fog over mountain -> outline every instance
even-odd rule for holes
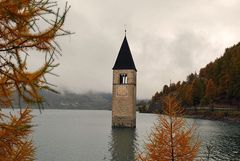
[[[98,110],[110,110],[111,108],[111,94],[107,93],[96,93],[90,92],[83,94],[77,94],[66,91],[65,92],[60,94],[56,94],[51,92],[44,92],[43,96],[45,97],[46,101],[46,103],[44,103],[44,108],[49,109],[79,109]]]

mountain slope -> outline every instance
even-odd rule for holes
[[[43,107],[46,109],[79,109],[98,110],[111,110],[111,101],[112,97],[110,93],[98,93],[90,92],[82,94],[77,94],[70,92],[65,91],[65,92],[58,94],[52,92],[46,91],[45,91],[41,94],[45,100],[44,104],[43,102]],[[18,107],[18,103],[16,101],[15,103],[15,107]],[[38,108],[37,104],[32,106],[34,108]],[[21,104],[23,105],[24,104],[21,100]]]
[[[213,62],[211,62],[201,69],[199,73],[192,73],[187,77],[186,81],[181,82],[173,83],[169,85],[164,85],[163,90],[159,92],[156,92],[152,98],[150,108],[150,112],[157,110],[160,105],[161,107],[161,99],[168,94],[174,94],[182,101],[182,105],[186,107],[189,106],[197,106],[204,105],[215,104],[223,106],[228,105],[240,107],[240,42],[238,44],[226,49],[224,55],[217,59]]]

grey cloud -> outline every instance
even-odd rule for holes
[[[240,35],[239,31],[240,23],[238,16],[240,13],[240,2],[233,0],[231,4],[227,1],[221,0],[204,0],[200,1],[194,0],[183,0],[179,1],[173,0],[166,1],[162,0],[153,0],[149,1],[137,0],[124,0],[120,1],[106,0],[101,1],[97,0],[68,0],[72,7],[66,19],[65,28],[76,33],[73,35],[64,37],[59,39],[59,43],[62,47],[62,52],[63,56],[59,58],[60,66],[54,70],[61,77],[49,77],[50,82],[58,85],[59,89],[67,89],[77,93],[81,93],[89,91],[96,91],[111,92],[112,84],[112,67],[114,63],[124,36],[124,24],[127,24],[127,35],[138,72],[138,88],[137,90],[139,98],[150,98],[156,91],[161,89],[164,84],[168,84],[171,78],[172,81],[184,80],[189,73],[197,71],[206,64],[222,54],[225,48],[232,45],[237,42]],[[64,0],[58,1],[62,7]]]

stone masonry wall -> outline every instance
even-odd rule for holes
[[[114,70],[113,73],[113,85],[112,106],[112,126],[115,127],[135,127],[136,125],[136,71],[134,70]],[[128,83],[126,84],[120,84],[120,74],[127,74]]]

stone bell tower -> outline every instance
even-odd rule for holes
[[[113,81],[112,102],[112,127],[126,127],[135,128],[136,126],[136,72],[137,72],[131,53],[127,40],[126,35],[125,35],[124,39],[117,57],[115,64],[113,68]]]

